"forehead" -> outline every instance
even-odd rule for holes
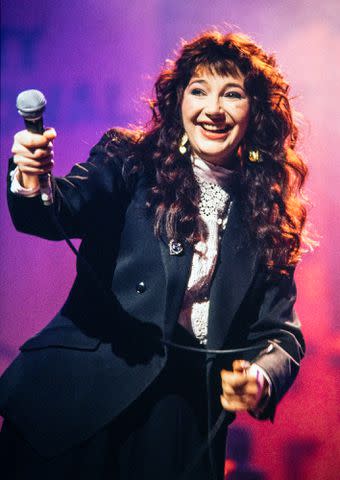
[[[239,69],[234,63],[229,62],[221,66],[222,65],[200,65],[196,67],[191,76],[190,81],[195,78],[216,79],[222,79],[231,78],[239,81],[243,83],[245,77]]]
[[[245,76],[239,71],[236,66],[235,71],[229,71],[219,72],[214,68],[210,66],[209,67],[205,66],[200,66],[195,69],[189,81],[189,85],[193,81],[197,80],[198,81],[203,80],[201,81],[214,82],[223,82],[232,80],[243,85]]]

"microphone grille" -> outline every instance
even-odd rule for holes
[[[42,116],[42,114],[46,106],[47,101],[43,93],[38,90],[30,89],[32,90],[26,90],[20,93],[17,97],[16,101],[16,105],[19,114],[26,118],[32,118],[36,119]]]

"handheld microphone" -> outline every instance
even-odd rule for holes
[[[38,90],[31,89],[22,92],[17,96],[16,105],[18,112],[24,119],[26,129],[31,132],[41,134],[44,132],[43,121],[43,114],[47,102],[45,96]],[[39,175],[39,180],[42,203],[46,206],[50,206],[53,202],[53,196],[51,182],[51,177],[49,173]]]

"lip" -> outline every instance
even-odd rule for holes
[[[199,129],[202,135],[206,138],[212,140],[222,140],[226,138],[229,134],[230,130],[230,127],[226,132],[220,133],[222,132],[218,132],[208,131],[203,128],[202,125],[199,125]]]

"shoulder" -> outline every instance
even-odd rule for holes
[[[144,132],[136,129],[135,130],[116,127],[107,130],[97,144],[90,150],[90,157],[100,162],[109,167],[119,171],[127,184],[136,182],[136,176],[144,170],[144,161],[143,148]]]
[[[139,132],[131,130],[116,127],[110,129],[106,131],[99,141],[91,150],[91,154],[105,153],[107,157],[115,157],[117,156],[122,157],[130,155],[134,152],[139,141],[140,136]]]

